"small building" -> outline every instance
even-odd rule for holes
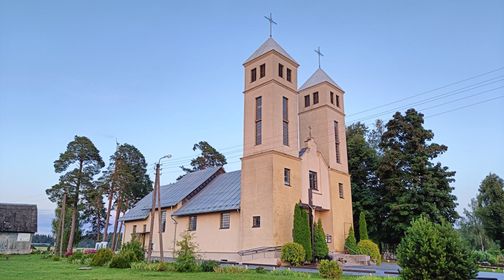
[[[37,205],[20,204],[0,203],[0,254],[29,254],[31,251],[31,243],[33,235],[37,230]]]

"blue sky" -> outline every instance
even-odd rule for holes
[[[41,220],[39,231],[48,232],[48,220],[54,207],[46,198],[44,190],[58,181],[52,163],[76,134],[90,137],[106,161],[113,152],[116,140],[137,146],[151,164],[167,152],[174,155],[164,166],[162,184],[172,181],[181,173],[177,166],[187,163],[194,154],[191,144],[205,139],[228,156],[227,170],[239,170],[243,127],[243,61],[268,38],[269,26],[263,16],[271,12],[278,25],[274,27],[274,37],[299,63],[299,87],[317,68],[317,57],[313,50],[319,46],[324,54],[321,67],[345,90],[347,124],[357,120],[372,122],[375,115],[398,107],[402,112],[412,103],[430,102],[414,106],[426,113],[426,127],[435,131],[435,142],[447,145],[450,150],[438,159],[457,173],[454,188],[462,210],[476,193],[480,181],[491,171],[504,177],[504,97],[504,69],[496,70],[504,66],[504,1],[194,1],[0,1],[0,202],[38,203]],[[355,113],[415,95],[419,96],[359,114]],[[483,73],[487,74],[431,92],[423,93]],[[379,117],[387,120],[393,113],[385,113]],[[469,107],[429,117],[465,106]]]

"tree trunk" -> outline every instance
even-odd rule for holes
[[[58,243],[59,248],[58,249],[59,254],[60,258],[62,256],[64,237],[64,233],[66,214],[66,204],[67,196],[66,189],[64,192],[62,205],[60,209],[60,226],[58,235],[59,241],[59,245]]]
[[[116,247],[117,233],[119,216],[121,211],[122,205],[122,195],[121,190],[119,190],[118,195],[118,199],[115,216],[114,226],[114,230],[112,240],[112,250],[115,251]]]
[[[73,245],[75,234],[77,222],[78,207],[79,197],[79,190],[81,182],[83,165],[83,161],[81,160],[80,159],[79,166],[79,171],[78,175],[79,175],[76,187],[76,191],[74,200],[73,204],[72,219],[70,233],[67,248],[67,253],[72,253],[73,251]]]
[[[100,238],[100,234],[101,230],[100,226],[101,218],[101,207],[98,207],[97,216],[97,223],[96,227],[97,231],[97,235],[95,241],[95,242],[99,242]],[[96,205],[100,205],[100,203],[101,202],[97,201],[98,204]],[[101,196],[100,197],[101,199]]]
[[[113,185],[111,185],[109,193],[108,202],[108,206],[107,210],[106,219],[104,230],[104,233],[102,241],[107,241],[108,237],[108,226],[109,226],[111,210],[114,192]]]

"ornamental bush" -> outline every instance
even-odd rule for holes
[[[211,260],[205,260],[201,262],[200,267],[202,272],[214,272],[215,268],[219,266],[219,264],[217,261]]]
[[[324,232],[321,220],[319,218],[318,222],[315,227],[314,257],[318,259],[324,259],[328,257],[329,251],[326,240],[325,232]]]
[[[477,273],[477,266],[473,255],[466,246],[459,235],[450,224],[445,223],[441,224],[434,224],[427,218],[422,216],[411,223],[397,249],[398,262],[402,269],[400,273],[402,278],[407,279],[447,279],[454,280],[471,279],[475,277]]]
[[[114,254],[113,254],[112,250],[107,248],[102,248],[104,249],[100,249],[94,254],[92,259],[90,263],[91,266],[102,266],[109,262],[112,258]]]
[[[193,241],[194,237],[190,232],[186,231],[180,236],[182,236],[181,240],[177,241],[177,247],[179,248],[176,252],[176,256],[175,267],[176,271],[181,272],[193,272],[197,271],[198,267],[196,260],[196,256],[197,244]]]
[[[121,253],[125,252],[126,251],[131,251],[135,256],[135,260],[131,260],[134,261],[143,261],[145,256],[145,253],[141,243],[140,242],[136,240],[133,240],[129,242],[122,245],[121,249]]]
[[[285,262],[287,262],[294,266],[298,266],[302,264],[305,260],[305,256],[306,254],[304,249],[303,246],[297,243],[293,242],[285,244],[282,248],[281,253],[281,260]]]
[[[359,217],[359,240],[367,240],[369,239],[368,234],[367,225],[365,216],[365,212],[361,211]]]
[[[350,254],[354,255],[359,254],[358,247],[357,249],[357,244],[354,233],[353,227],[350,227],[349,233],[345,241],[345,248]]]
[[[117,254],[112,257],[109,267],[112,268],[122,268],[120,269],[126,268],[130,268],[131,266],[128,257],[122,254]]]
[[[342,271],[337,262],[335,261],[326,260],[322,260],[318,266],[320,275],[324,278],[329,279],[341,279],[342,275]]]
[[[362,254],[370,256],[371,260],[378,265],[382,264],[381,263],[381,257],[378,245],[373,242],[374,241],[368,240],[362,240],[358,242],[357,248],[360,254]]]
[[[311,262],[312,258],[312,252],[311,237],[310,226],[307,212],[297,203],[294,210],[293,235],[293,242],[297,243],[303,246],[305,253],[305,260]]]

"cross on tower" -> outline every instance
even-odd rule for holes
[[[315,51],[318,55],[318,62],[319,68],[321,68],[321,64],[320,59],[321,56],[325,56],[321,53],[320,48],[319,46]]]
[[[270,13],[269,17],[265,16],[264,17],[269,21],[270,25],[270,37],[272,37],[272,24],[276,24],[274,25],[278,24],[273,20],[272,15],[272,13]]]

